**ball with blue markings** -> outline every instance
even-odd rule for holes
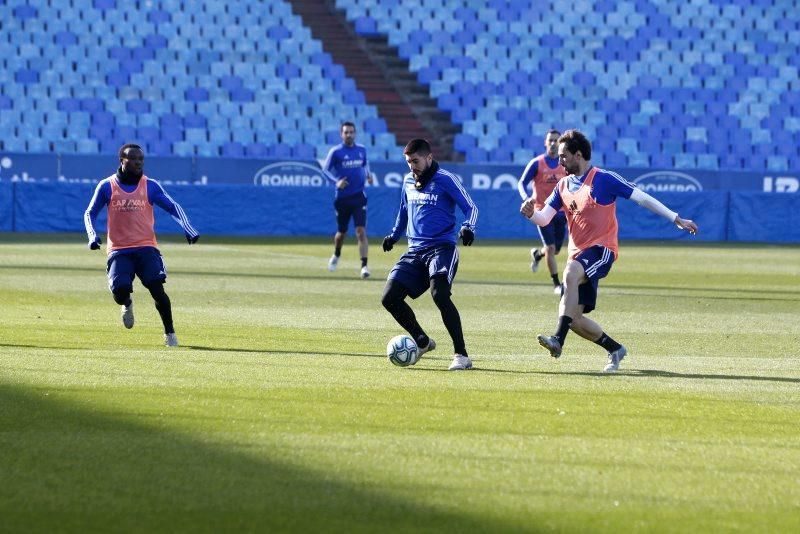
[[[387,357],[392,364],[402,367],[413,365],[419,360],[419,349],[414,339],[406,335],[399,335],[392,338],[387,345]]]

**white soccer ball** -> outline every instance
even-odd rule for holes
[[[392,338],[387,345],[387,357],[392,364],[403,367],[409,366],[415,364],[419,359],[419,349],[414,339],[406,335],[399,335]]]

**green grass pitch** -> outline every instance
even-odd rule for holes
[[[535,343],[536,334],[553,332],[557,303],[546,272],[530,273],[527,242],[478,242],[464,249],[454,290],[475,370],[446,372],[453,348],[429,294],[412,303],[419,319],[439,345],[412,368],[394,368],[383,355],[387,339],[402,332],[379,303],[386,273],[405,247],[384,254],[373,237],[370,280],[359,280],[355,239],[348,237],[338,272],[325,270],[331,249],[328,240],[248,240],[206,238],[193,248],[176,240],[162,243],[180,348],[165,348],[158,317],[148,293],[136,282],[136,328],[125,331],[106,286],[104,253],[87,251],[82,236],[3,235],[0,246],[0,531],[43,532],[253,531],[344,532],[630,532],[799,532],[800,516],[800,249],[794,246],[622,243],[621,257],[601,286],[598,309],[590,315],[630,350],[618,375],[603,376],[604,350],[571,334],[561,360],[554,361]]]

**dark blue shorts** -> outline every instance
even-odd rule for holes
[[[411,297],[415,299],[429,289],[431,279],[437,276],[446,277],[450,285],[452,285],[458,266],[459,256],[457,247],[453,244],[435,246],[412,252],[406,252],[395,265],[387,278],[396,281],[405,287]]]
[[[615,258],[613,253],[609,248],[597,245],[585,250],[576,256],[575,261],[578,261],[583,267],[588,281],[581,284],[578,289],[579,294],[578,299],[578,303],[584,306],[583,314],[588,313],[595,309],[598,290],[599,280],[605,277],[610,271]]]
[[[563,244],[567,233],[567,221],[564,212],[559,210],[549,224],[543,227],[537,227],[543,244],[546,246],[550,245],[554,245],[557,253],[561,250]]]
[[[362,192],[357,194],[342,198],[337,198],[334,202],[334,206],[336,214],[337,228],[339,232],[346,233],[348,229],[349,221],[352,217],[355,227],[362,227],[366,226],[367,212],[367,196]]]
[[[153,247],[144,247],[135,251],[119,251],[111,255],[107,262],[107,271],[109,283],[109,287],[112,292],[116,290],[133,290],[133,277],[138,276],[143,285],[147,286],[154,282],[166,280],[166,268],[159,250]]]

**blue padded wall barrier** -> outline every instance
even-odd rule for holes
[[[14,187],[12,183],[0,183],[0,231],[7,232],[14,230],[13,223],[14,214],[13,213],[13,201]]]
[[[781,243],[800,243],[800,197],[797,193],[791,194],[776,194],[756,192],[739,192],[731,195],[730,209],[728,240],[733,241],[743,241]]]
[[[636,239],[721,241],[800,242],[800,195],[710,191],[706,192],[655,194],[670,208],[698,222],[702,232],[694,238],[629,200],[620,199],[617,203],[621,239]],[[333,189],[329,187],[262,187],[243,185],[173,186],[166,186],[167,192],[183,207],[196,229],[204,235],[295,236],[328,236],[334,234]],[[24,232],[84,232],[83,215],[94,190],[93,184],[15,182],[0,184],[0,229]],[[520,201],[515,191],[506,190],[474,190],[471,194],[479,209],[477,239],[519,238],[537,239],[535,228],[518,213]],[[371,188],[368,193],[368,233],[375,241],[390,231],[396,216],[399,200],[399,188]],[[165,213],[156,207],[157,233],[180,233],[180,227]],[[98,222],[98,231],[105,231],[105,209]],[[770,216],[766,217],[758,207],[768,205]],[[457,211],[457,222],[464,217]]]

